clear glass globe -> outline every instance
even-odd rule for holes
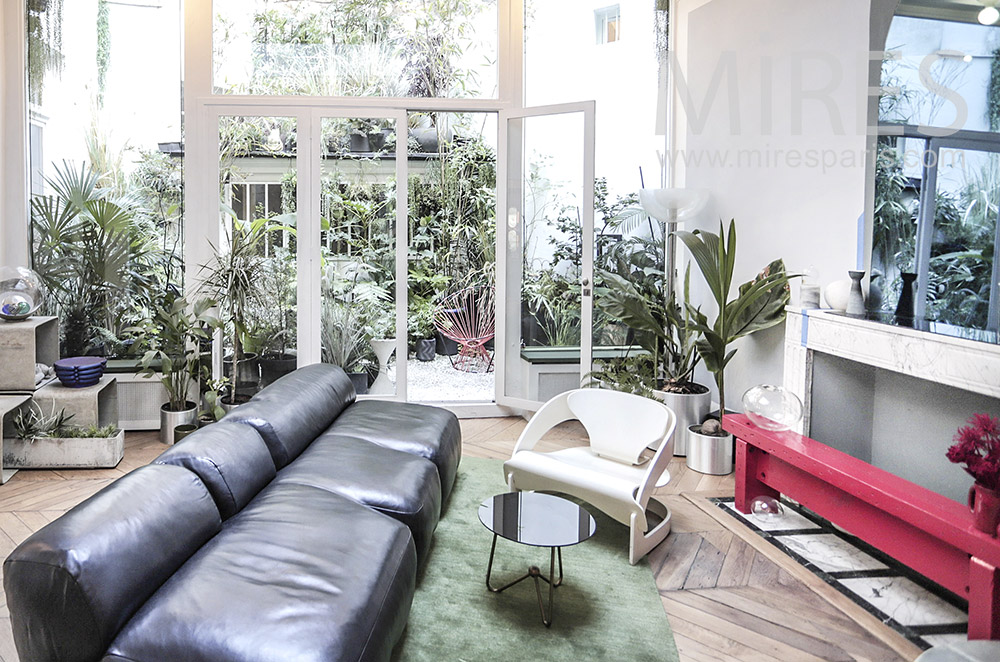
[[[780,502],[772,497],[764,496],[753,498],[750,508],[752,517],[759,522],[766,525],[775,523],[781,520],[784,516],[784,509]]]
[[[782,387],[770,385],[758,385],[746,391],[742,398],[745,413],[755,425],[764,429],[775,431],[787,430],[795,426],[801,419],[803,415],[803,405],[797,396]]]
[[[0,268],[0,318],[10,321],[16,321],[25,319],[35,312],[42,303],[44,296],[44,287],[38,274],[26,267],[13,267],[5,266]]]

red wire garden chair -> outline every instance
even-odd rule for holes
[[[461,347],[457,357],[451,359],[454,368],[468,372],[490,372],[493,367],[493,356],[484,345],[495,337],[495,289],[491,286],[473,286],[458,291],[445,297],[435,310],[434,319],[437,330],[444,336],[456,342]]]

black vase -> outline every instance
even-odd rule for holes
[[[435,359],[436,351],[436,341],[434,338],[418,340],[416,344],[416,359],[423,362],[430,362]]]
[[[904,271],[901,275],[902,282],[900,294],[895,314],[895,319],[897,324],[905,326],[912,326],[914,319],[914,298],[913,287],[917,274]]]
[[[368,376],[366,372],[353,372],[351,373],[347,373],[358,395],[363,395],[368,393]]]

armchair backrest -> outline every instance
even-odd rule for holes
[[[601,389],[581,389],[570,393],[567,400],[569,408],[588,432],[591,448],[597,455],[632,465],[639,464],[641,455],[647,448],[661,442],[673,426],[673,418],[671,410],[661,403],[639,396],[618,391]]]

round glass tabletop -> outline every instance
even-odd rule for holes
[[[527,545],[546,547],[563,547],[577,544],[593,536],[596,530],[596,522],[586,509],[570,501],[553,495],[531,492],[510,492],[488,498],[479,506],[479,519],[487,529],[504,538]]]

